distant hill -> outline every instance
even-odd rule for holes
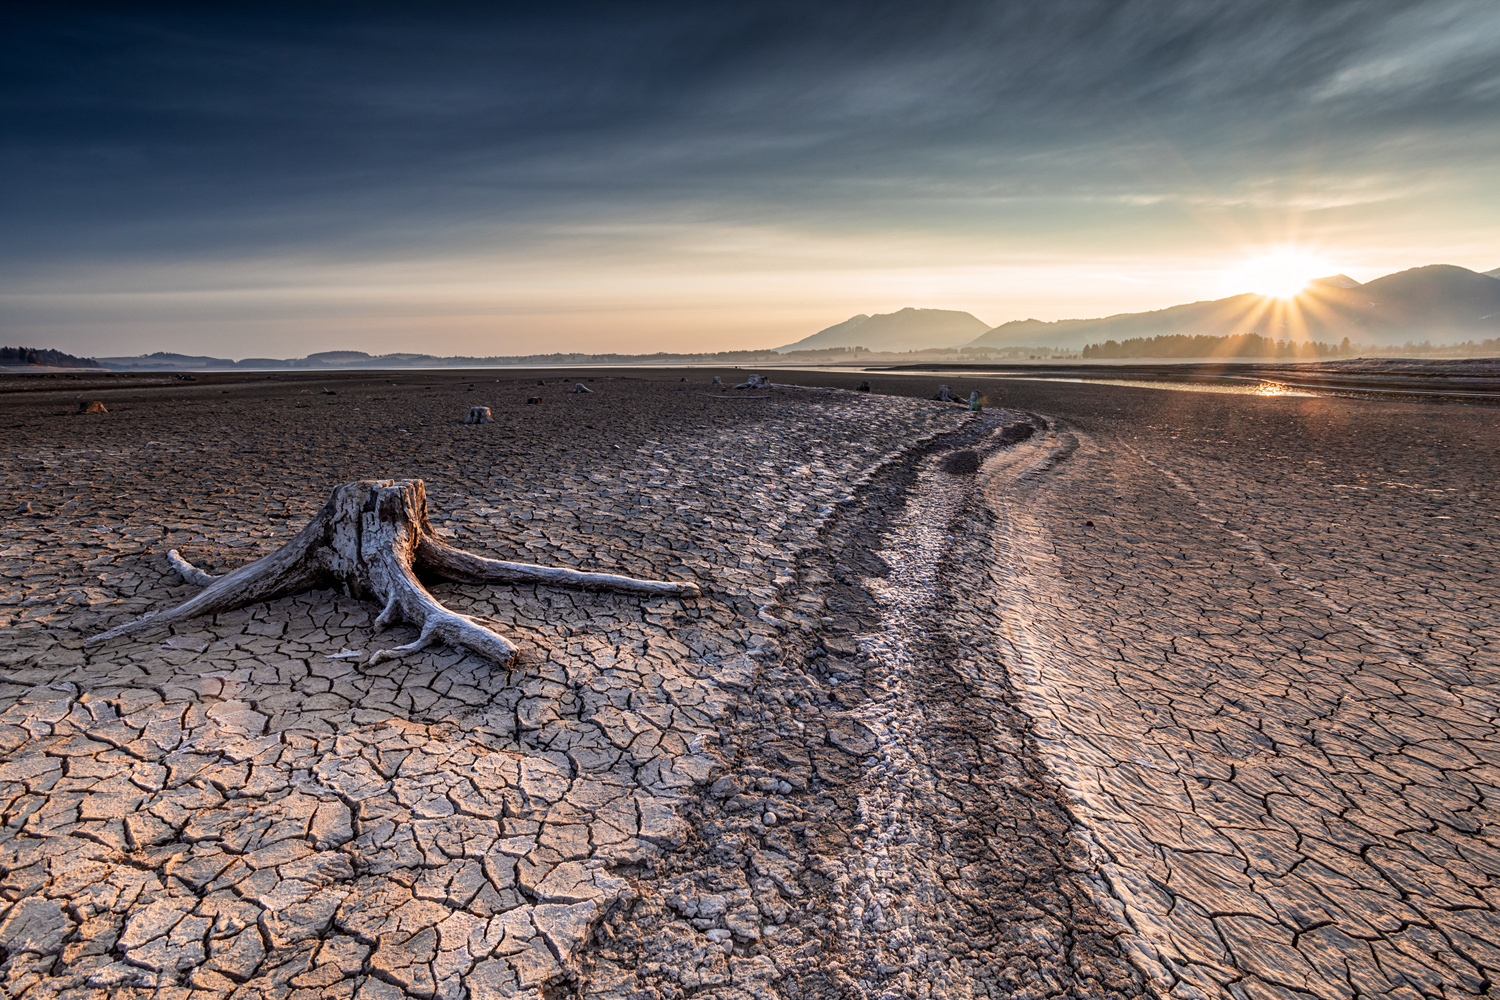
[[[775,349],[780,352],[860,346],[873,351],[904,351],[960,347],[986,331],[986,324],[966,311],[908,308],[889,314],[859,315],[791,344]]]
[[[0,366],[32,366],[66,368],[100,368],[99,363],[92,359],[80,358],[57,350],[20,347],[0,347]]]
[[[779,352],[785,352],[797,349],[811,349],[837,347],[864,346],[859,342],[844,335],[872,319],[868,314],[859,314],[847,320],[824,329],[798,342],[775,349]]]
[[[1500,267],[1486,272],[1482,272],[1487,276],[1493,277],[1499,279],[1500,279]]]
[[[1078,349],[1085,345],[1177,334],[1214,337],[1256,335],[1278,339],[1338,342],[1345,338],[1372,345],[1393,346],[1411,341],[1441,343],[1500,336],[1500,278],[1449,265],[1432,265],[1395,273],[1361,284],[1341,274],[1313,282],[1292,304],[1250,293],[1147,312],[1120,314],[1103,318],[1047,322],[1031,319],[1003,324],[971,342],[974,347],[1030,346]]]
[[[239,360],[158,352],[147,355],[99,358],[99,366],[109,370],[127,372],[199,371],[224,369],[363,370],[442,368],[526,367],[694,364],[713,363],[740,365],[771,362],[786,359],[770,349],[685,353],[661,352],[637,355],[614,353],[563,353],[499,356],[440,356],[412,353],[396,353],[374,356],[358,351],[319,352],[303,358],[285,359],[251,357]]]

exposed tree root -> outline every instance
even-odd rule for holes
[[[206,586],[205,590],[176,608],[153,612],[90,639],[93,644],[312,588],[341,587],[353,596],[377,599],[384,607],[375,624],[381,630],[399,619],[420,628],[418,640],[372,654],[371,664],[413,653],[435,642],[465,648],[503,664],[513,661],[517,648],[504,637],[471,618],[443,608],[421,584],[418,573],[452,581],[539,584],[609,592],[696,597],[700,592],[696,584],[649,580],[490,559],[451,547],[437,537],[427,517],[424,483],[420,480],[350,482],[335,488],[328,502],[301,532],[275,552],[219,578],[195,568],[172,549],[167,558],[186,581]]]

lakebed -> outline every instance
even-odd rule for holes
[[[982,414],[928,399],[940,378],[783,372],[754,394],[711,387],[743,372],[698,370],[393,372],[118,377],[86,390],[110,412],[77,415],[77,388],[0,395],[5,430],[0,732],[7,995],[589,996],[1430,995],[1488,991],[1497,947],[1496,737],[1495,410],[1363,400],[1201,395],[1135,387],[945,378],[961,396],[978,387],[990,403]],[[338,483],[367,478],[423,478],[436,527],[455,545],[502,558],[700,583],[702,598],[641,598],[531,587],[434,584],[447,607],[481,617],[523,649],[511,669],[441,646],[372,667],[335,656],[390,646],[373,628],[378,606],[317,590],[93,648],[86,637],[195,592],[164,561],[171,547],[213,572],[243,564],[289,539]],[[491,406],[493,424],[462,425],[471,405]]]

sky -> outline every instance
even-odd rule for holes
[[[0,341],[98,356],[162,350],[230,357],[291,357],[332,349],[470,355],[747,349],[784,345],[855,314],[919,307],[968,310],[987,323],[1100,316],[1228,295],[1258,258],[1282,252],[1361,280],[1428,263],[1500,268],[1500,4],[1492,0],[1053,0],[821,3],[381,4],[0,4]]]

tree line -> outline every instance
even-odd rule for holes
[[[1222,336],[1171,334],[1086,345],[1082,352],[1083,358],[1259,357],[1297,358],[1341,356],[1352,350],[1348,337],[1339,345],[1308,341],[1296,342],[1250,334]]]
[[[0,346],[0,365],[30,365],[58,367],[99,368],[98,364],[94,359],[80,358],[57,350],[22,347],[12,347]]]
[[[1500,338],[1434,346],[1429,342],[1418,343],[1410,342],[1399,347],[1391,347],[1354,344],[1346,337],[1338,344],[1309,341],[1280,340],[1255,334],[1221,336],[1170,334],[1091,344],[1082,349],[1083,359],[1160,358],[1325,358],[1370,355],[1389,356],[1434,354],[1459,357],[1500,356]]]

